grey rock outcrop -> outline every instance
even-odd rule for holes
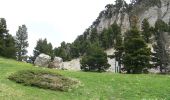
[[[129,12],[123,9],[126,9],[125,4],[126,3],[123,3],[121,8],[119,9],[118,9],[115,7],[110,7],[108,11],[111,13],[111,17],[109,18],[106,16],[108,15],[102,14],[100,18],[99,16],[98,22],[99,23],[94,26],[97,28],[98,33],[100,33],[105,29],[106,29],[112,25],[112,24],[116,22],[117,24],[121,26],[122,32],[123,33],[130,29],[131,25],[132,25],[131,20],[134,16],[136,16],[138,20],[138,27],[141,28],[141,26],[143,19],[147,18],[151,26],[155,26],[154,25],[157,20],[157,19],[161,19],[166,22],[168,23],[170,18],[170,0],[160,0],[160,4],[159,4],[152,6],[147,3],[152,0],[143,0],[142,3],[138,4]]]
[[[72,70],[77,71],[81,70],[80,67],[80,59],[82,58],[76,58],[78,59],[74,59],[70,61],[64,62],[63,61],[63,65],[62,69],[68,70]]]
[[[44,67],[51,68],[62,69],[63,65],[63,59],[59,57],[55,57],[51,62],[51,57],[48,55],[44,54],[40,54],[36,59],[34,63],[36,66]]]
[[[50,63],[48,67],[51,68],[53,68],[62,69],[63,65],[63,59],[59,57],[55,57],[53,61],[51,62]]]
[[[51,57],[45,54],[40,54],[35,60],[34,64],[37,66],[44,67],[48,67],[51,60]]]

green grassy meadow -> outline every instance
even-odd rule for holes
[[[82,72],[66,71],[50,69],[40,68],[35,67],[30,64],[28,64],[20,62],[15,62],[17,61],[1,58],[0,59],[0,100],[170,100],[170,76],[168,75],[145,74],[137,75],[118,74],[110,73],[100,73]],[[9,80],[8,76],[20,70],[25,70],[28,69],[38,70],[37,69],[43,70],[47,70],[64,75],[64,76],[79,79],[83,85],[83,86],[80,87],[71,91],[67,92],[56,91],[27,86],[21,85]]]

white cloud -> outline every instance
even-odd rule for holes
[[[11,34],[15,35],[19,25],[26,24],[26,25],[28,29],[29,39],[28,38],[29,42],[30,45],[28,49],[29,50],[29,54],[31,54],[36,42],[39,38],[47,38],[48,41],[52,43],[54,47],[59,46],[59,45],[62,41],[71,42],[78,36],[76,35],[82,34],[85,29],[88,28],[97,17],[100,11],[104,9],[105,5],[110,3],[114,3],[114,0],[0,0],[1,4],[0,9],[0,17],[2,17],[6,18],[7,22],[8,28],[9,29]]]

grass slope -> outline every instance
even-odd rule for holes
[[[147,100],[162,100],[160,99],[170,100],[170,76],[166,75],[125,75],[121,74],[105,73],[96,73],[76,72],[56,70],[55,70],[36,68],[29,64],[18,62],[12,60],[0,58],[0,100],[142,100],[140,99]],[[84,85],[85,86],[80,87],[77,89],[73,90],[70,92],[65,92],[55,91],[43,89],[32,87],[24,86],[20,84],[18,84],[12,81],[8,80],[8,76],[20,70],[27,70],[25,69],[30,69],[35,70],[33,69],[50,70],[48,71],[59,73],[65,76],[66,76],[79,79]]]

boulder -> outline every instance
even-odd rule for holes
[[[44,67],[48,67],[51,60],[51,57],[49,55],[43,54],[41,54],[37,57],[36,58],[34,62],[35,65],[37,66]]]
[[[67,70],[80,71],[81,70],[80,67],[80,62],[81,58],[76,58],[78,59],[74,59],[70,61],[64,62],[63,63],[63,67],[60,69]]]
[[[51,62],[50,63],[48,67],[50,68],[54,68],[61,69],[63,65],[63,59],[59,57],[55,57],[53,61]]]
[[[161,72],[160,71],[159,66],[158,68],[154,68],[148,69],[148,72],[153,74],[157,74]]]

